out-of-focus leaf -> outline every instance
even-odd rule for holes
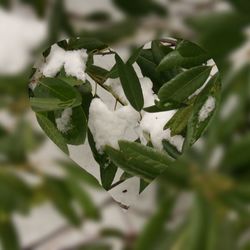
[[[79,166],[79,165],[72,161],[58,161],[59,165],[65,169],[68,175],[69,176],[74,179],[85,184],[92,186],[96,188],[100,188],[100,185],[96,178],[92,175],[88,173],[85,169]]]
[[[75,145],[79,145],[84,144],[84,142],[86,137],[87,129],[87,120],[83,110],[82,107],[79,106],[72,109],[72,114],[69,123],[69,129],[65,132],[61,132],[66,141],[67,144]],[[58,115],[58,117],[61,117],[63,111],[60,111]]]
[[[212,250],[216,249],[217,238],[217,225],[215,212],[212,207],[212,205],[207,202],[202,196],[197,195],[195,198],[194,205],[192,209],[188,224],[183,236],[182,244],[181,249],[194,250],[206,249],[207,250]]]
[[[136,73],[134,69],[131,65],[125,64],[120,57],[116,54],[115,59],[116,57],[116,61],[118,68],[119,75],[124,92],[131,105],[138,111],[142,109],[144,104],[144,100],[140,82]]]
[[[95,219],[99,219],[100,215],[98,210],[88,193],[85,191],[83,187],[78,184],[80,183],[76,182],[72,177],[67,179],[67,184],[70,191],[72,195],[79,203],[83,211],[83,214],[88,218]]]
[[[158,93],[158,97],[160,98],[160,102],[163,103],[170,102],[172,101],[181,103],[183,102],[192,94],[199,88],[204,84],[208,77],[211,70],[211,67],[205,66],[199,66],[190,69],[184,72],[179,74],[174,78],[168,82],[163,85],[160,89]]]
[[[35,11],[39,17],[44,17],[46,10],[46,9],[48,5],[46,4],[48,4],[47,0],[42,1],[38,0],[21,0],[22,2],[31,6]]]
[[[68,36],[73,37],[74,35],[73,27],[71,25],[67,16],[65,9],[64,1],[59,0],[55,0],[57,1],[54,1],[53,6],[51,9],[49,21],[49,26],[48,24],[49,30],[48,32],[49,36],[48,41],[50,45],[56,43],[58,40],[62,31],[64,31]],[[36,0],[38,1],[40,0]]]
[[[93,30],[91,31],[87,30],[83,30],[80,34],[81,37],[88,37],[92,38],[94,37],[100,40],[105,43],[110,44],[117,42],[121,40],[126,37],[132,36],[135,32],[137,27],[137,22],[133,19],[127,19],[119,22],[113,23],[104,27],[102,27],[99,29]]]
[[[112,246],[106,243],[99,243],[95,242],[95,243],[90,244],[92,243],[90,243],[79,246],[77,249],[82,250],[112,250]]]
[[[174,67],[179,67],[190,68],[196,66],[198,66],[206,62],[209,58],[209,57],[206,52],[197,45],[188,41],[184,40],[183,40],[177,46],[175,51],[171,52],[163,58],[158,67],[158,70],[162,71],[173,68]]]
[[[147,182],[150,182],[156,178],[160,174],[169,166],[172,161],[167,155],[161,153],[154,149],[134,142],[119,141],[120,151],[113,149],[112,147],[106,146],[105,151],[109,156],[112,161],[126,172],[131,175],[140,177]]]
[[[111,17],[110,14],[104,11],[97,11],[95,12],[94,12],[90,14],[85,17],[85,20],[89,22],[100,23],[101,23],[105,22],[110,21]]]
[[[54,177],[47,177],[45,181],[44,187],[46,191],[46,193],[55,207],[61,214],[67,218],[71,225],[78,226],[80,225],[80,219],[75,210],[72,203],[72,196],[64,180]]]
[[[190,171],[189,167],[191,163],[189,161],[182,157],[179,157],[176,161],[172,162],[171,166],[165,169],[165,170],[158,178],[159,182],[162,183],[166,184],[167,183],[173,185],[174,187],[183,188],[187,189],[190,185]]]
[[[30,188],[19,178],[13,174],[0,171],[0,196],[1,200],[0,207],[0,211],[6,213],[6,214],[10,214],[16,211],[22,212],[26,212],[28,210],[32,193]]]
[[[1,245],[3,250],[20,250],[21,248],[21,247],[18,235],[13,222],[9,219],[4,219],[6,220],[0,220],[0,245]]]
[[[100,168],[101,182],[104,189],[109,190],[112,184],[116,174],[117,170],[117,166],[111,161],[110,160],[105,152],[102,154],[98,152],[96,148],[94,139],[92,134],[90,130],[88,132],[88,141],[93,155],[97,163],[99,164]]]
[[[230,173],[234,173],[242,171],[244,169],[248,170],[248,167],[250,159],[249,149],[250,147],[250,133],[243,138],[237,142],[236,142],[230,147],[229,148],[225,154],[224,158],[222,162],[222,169],[227,172]]]
[[[188,21],[189,23],[198,33],[199,41],[209,54],[214,60],[218,66],[220,72],[224,72],[226,65],[226,58],[234,49],[238,47],[243,43],[245,38],[243,32],[244,27],[249,23],[248,18],[240,14],[233,11],[221,11],[205,15],[201,15]]]
[[[64,153],[69,154],[69,152],[68,147],[64,138],[59,131],[55,126],[54,123],[49,120],[45,115],[41,113],[37,113],[36,115],[37,119],[38,122],[41,127],[49,137]]]
[[[159,207],[157,212],[156,213],[148,222],[144,228],[137,241],[133,250],[149,250],[156,249],[156,245],[159,244],[159,239],[162,232],[165,228],[165,225],[171,213],[173,205],[174,204],[173,199],[165,199]]]
[[[132,2],[131,1],[121,0],[113,0],[114,4],[122,10],[126,15],[137,17],[146,16],[150,14],[156,14],[160,16],[165,16],[167,13],[166,9],[161,5],[151,0],[136,0]]]
[[[249,14],[250,12],[250,5],[249,1],[243,0],[236,0],[238,1],[232,0],[228,0],[229,3],[233,5],[231,6],[234,6],[236,9],[245,14]]]
[[[99,40],[95,38],[83,37],[79,37],[77,38],[73,38],[69,39],[68,46],[68,50],[86,49],[87,50],[90,52],[96,50],[102,50],[108,47],[108,45]]]

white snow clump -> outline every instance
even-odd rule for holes
[[[203,122],[204,121],[208,118],[210,114],[215,108],[216,102],[214,97],[210,96],[209,96],[205,103],[202,107],[199,113],[199,122]]]
[[[72,108],[68,108],[66,109],[62,112],[61,117],[56,119],[56,123],[58,130],[62,132],[62,133],[66,133],[72,128],[70,122],[71,122],[72,112]]]

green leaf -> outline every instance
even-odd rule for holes
[[[64,168],[68,175],[69,176],[74,179],[78,181],[88,185],[95,188],[100,188],[100,184],[99,183],[95,177],[89,173],[83,168],[74,162],[72,161],[65,161],[59,160],[58,162],[60,166],[60,167]]]
[[[41,127],[49,137],[64,153],[69,154],[68,146],[67,145],[64,138],[59,131],[55,126],[53,122],[52,122],[44,115],[40,113],[38,113],[36,114],[37,120],[38,122]]]
[[[5,171],[1,171],[0,174],[0,197],[1,201],[0,206],[0,213],[3,212],[1,213],[11,214],[15,212],[27,212],[29,208],[30,205],[32,192],[28,185],[20,178],[16,176],[12,173],[9,173]]]
[[[0,220],[0,244],[4,250],[20,250],[21,248],[21,246],[19,240],[18,234],[15,227],[13,222],[9,219],[4,219],[6,220]]]
[[[38,112],[42,112],[61,109],[68,107],[75,107],[80,106],[82,101],[81,96],[74,88],[65,82],[59,79],[55,78],[41,78],[37,86],[34,91],[34,97],[30,98],[31,103],[33,110]]]
[[[81,37],[79,38],[71,38],[68,43],[68,50],[86,49],[87,50],[90,52],[96,50],[102,50],[108,47],[108,45],[97,39],[95,38]]]
[[[144,146],[138,143],[123,141],[119,141],[120,151],[113,149],[112,147],[106,146],[105,151],[109,156],[112,161],[118,166],[126,172],[134,176],[137,176],[150,183],[153,180],[159,175],[168,167],[172,160],[165,155],[150,147]]]
[[[140,179],[140,183],[139,194],[141,194],[146,188],[146,187],[150,184],[142,179]]]
[[[128,65],[133,65],[136,61],[140,55],[142,51],[143,47],[141,47],[136,49],[132,52],[132,53],[130,57],[126,63]],[[110,78],[114,79],[119,77],[118,67],[116,63],[108,73],[106,77],[106,78]]]
[[[211,204],[207,201],[200,195],[195,196],[194,204],[189,219],[189,223],[188,223],[183,243],[183,249],[192,250],[199,250],[201,249],[212,250],[216,249],[217,235],[217,227],[215,211]]]
[[[74,198],[78,201],[83,211],[84,216],[85,216],[88,218],[95,219],[99,219],[100,217],[100,215],[98,209],[95,205],[90,196],[89,195],[79,183],[75,181],[75,179],[71,177],[67,179],[67,184],[70,191],[73,197]]]
[[[166,199],[165,197],[165,199],[160,205],[157,212],[156,213],[147,223],[142,232],[137,240],[133,249],[134,250],[149,250],[156,249],[156,247],[159,243],[161,233],[164,232],[165,227],[166,223],[169,218],[171,214],[172,208],[174,203],[172,199]]]
[[[56,177],[47,177],[44,184],[45,185],[44,187],[47,193],[47,196],[50,197],[51,201],[55,207],[70,223],[71,224],[75,226],[80,226],[81,221],[74,208],[72,202],[72,196],[70,191],[68,188],[67,183],[63,180]]]
[[[241,172],[242,174],[245,172],[249,171],[249,167],[250,156],[249,152],[250,142],[250,133],[247,133],[244,137],[239,140],[231,145],[228,149],[223,158],[222,163],[222,170],[228,173],[235,174],[236,176],[236,174]]]
[[[186,142],[185,141],[186,146],[190,145],[189,146],[194,144],[202,135],[205,131],[208,126],[211,119],[216,110],[217,102],[219,102],[220,95],[221,89],[221,83],[219,74],[215,74],[210,80],[205,87],[197,97],[194,103],[193,108],[192,114],[188,124],[188,128]],[[209,113],[207,118],[203,121],[199,121],[199,115],[202,108],[205,104],[209,97],[210,97],[214,98],[215,102],[215,108]]]
[[[132,65],[128,65],[124,63],[120,57],[116,54],[115,59],[116,57],[116,61],[118,68],[119,75],[124,92],[128,100],[135,110],[139,111],[143,108],[144,102],[144,100],[140,82],[136,73]]]
[[[183,102],[192,94],[204,84],[208,77],[212,68],[213,67],[203,66],[199,66],[190,69],[179,74],[171,80],[163,85],[160,89],[158,93],[158,97],[159,97],[161,103],[172,102],[177,102],[181,103]]]
[[[154,40],[153,42],[152,40],[152,45],[151,45],[153,57],[156,64],[159,65],[159,64],[166,55],[167,54],[173,51],[170,47],[167,46],[163,46],[161,42],[158,40]]]
[[[107,79],[107,77],[109,73],[106,69],[100,67],[95,65],[88,65],[86,69],[86,73],[95,81],[99,83],[104,83]]]
[[[105,190],[109,190],[112,184],[116,174],[117,170],[117,166],[111,161],[110,160],[108,156],[105,152],[101,154],[101,153],[98,152],[96,148],[94,139],[92,134],[90,130],[88,132],[88,141],[93,155],[96,161],[99,165],[100,167],[100,171],[101,183],[103,187]]]
[[[177,159],[181,154],[176,148],[175,146],[174,146],[166,140],[164,139],[162,142],[164,150],[172,157],[175,159]]]
[[[155,92],[159,90],[159,89],[165,81],[163,79],[162,80],[160,75],[156,70],[157,65],[155,63],[151,51],[149,55],[147,55],[148,51],[147,53],[144,49],[141,54],[136,61],[140,68],[142,72],[143,76],[150,78],[153,83],[153,89]]]
[[[61,132],[61,133],[65,139],[66,143],[68,144],[75,145],[79,145],[84,144],[85,138],[86,138],[87,128],[87,120],[83,110],[81,106],[72,109],[72,115],[71,117],[68,125],[69,129],[65,132]],[[61,117],[63,110],[57,113],[58,117]]]
[[[189,120],[192,114],[193,106],[194,105],[192,105],[187,106],[187,107],[179,109],[167,123],[164,127],[164,129],[168,129],[168,127],[171,131],[171,136],[180,135],[178,134],[183,134],[187,126]]]
[[[209,58],[209,57],[205,51],[197,45],[191,42],[184,40],[177,45],[176,50],[171,52],[163,58],[158,67],[158,70],[162,71],[173,68],[174,67],[180,67],[189,68],[200,65],[207,62]]]

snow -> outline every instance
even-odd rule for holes
[[[142,142],[142,143],[146,144],[147,142],[147,138],[145,138],[145,134],[148,134],[152,143],[154,147],[160,150],[163,150],[162,140],[165,139],[171,144],[176,147],[176,149],[180,152],[182,151],[182,147],[184,142],[184,138],[180,135],[171,136],[171,132],[170,129],[164,130],[164,127],[168,120],[173,116],[174,112],[175,111],[164,111],[166,112],[150,113],[145,113],[140,123],[141,133],[140,138]]]
[[[156,99],[156,95],[154,93],[152,89],[153,85],[151,80],[149,79],[151,78],[144,77],[140,77],[139,80],[141,85],[144,98],[144,107],[148,107],[154,105],[154,100]],[[110,77],[105,83],[106,86],[110,87],[113,93],[118,96],[121,101],[126,105],[129,103],[125,95],[119,78],[111,79]]]
[[[45,21],[41,21],[35,18],[36,17],[23,16],[17,13],[18,12],[7,11],[3,9],[0,9],[0,35],[1,39],[0,46],[0,74],[10,75],[13,74],[17,74],[24,71],[32,59],[32,54],[33,50],[39,46],[43,41],[46,37],[47,33],[47,26]]]
[[[136,127],[138,126],[139,114],[130,106],[124,106],[117,110],[113,111],[109,110],[105,103],[99,98],[94,98],[91,103],[89,111],[89,127],[93,135],[97,150],[100,152],[102,152],[105,145],[109,145],[117,149],[119,148],[118,141],[123,139],[130,140],[136,139],[137,137],[134,132]]]
[[[215,109],[216,101],[214,97],[210,96],[209,96],[205,103],[202,107],[199,113],[199,122],[202,122],[206,120],[209,116],[211,112]]]
[[[56,123],[58,130],[62,132],[63,133],[67,133],[71,128],[71,123],[70,125],[72,114],[72,108],[68,108],[66,109],[62,112],[61,117],[56,119]]]
[[[43,75],[47,77],[54,77],[59,72],[62,67],[64,67],[65,71],[68,76],[72,76],[75,77],[80,80],[84,81],[86,80],[86,76],[85,72],[87,57],[88,56],[86,50],[83,49],[79,50],[66,51],[57,45],[54,45],[51,47],[51,51],[49,55],[46,59],[46,61],[42,68]]]

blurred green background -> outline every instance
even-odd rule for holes
[[[106,249],[161,250],[250,250],[250,79],[250,2],[246,0],[117,0],[43,0],[0,0],[0,203],[0,249],[6,250],[25,249],[71,249],[102,250]],[[207,132],[188,153],[181,158],[149,188],[127,212],[121,211],[115,202],[101,189],[93,178],[59,151],[40,130],[29,107],[28,101],[27,82],[33,62],[38,54],[48,46],[63,38],[78,35],[98,38],[113,46],[129,46],[143,44],[157,37],[171,36],[184,38],[196,42],[205,48],[213,57],[222,73],[223,89],[220,107]]]

